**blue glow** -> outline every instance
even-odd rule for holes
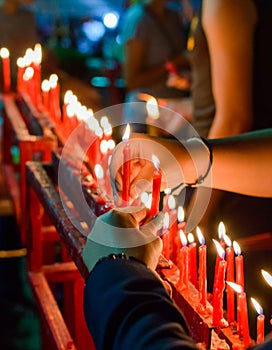
[[[106,14],[105,14],[103,18],[103,20],[105,27],[110,28],[108,29],[113,29],[117,27],[119,19],[119,17],[116,13],[110,12]]]
[[[105,33],[105,28],[102,22],[94,20],[91,21],[83,23],[82,28],[83,31],[88,38],[90,40],[95,42],[100,40],[103,37]]]

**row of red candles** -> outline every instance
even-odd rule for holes
[[[213,290],[212,311],[212,320],[213,326],[218,327],[236,326],[239,335],[243,341],[245,347],[249,346],[251,342],[249,331],[247,301],[247,297],[244,288],[244,259],[238,243],[234,241],[233,244],[225,232],[220,232],[220,241],[213,240],[217,250],[217,255],[215,267]],[[207,247],[205,243],[205,239],[199,227],[196,228],[198,239],[200,244],[198,248],[198,260],[197,257],[197,247],[192,234],[188,234],[188,241],[184,232],[186,224],[183,218],[179,217],[178,212],[180,208],[176,209],[168,205],[171,195],[167,194],[164,198],[165,221],[162,234],[163,246],[163,253],[166,258],[172,260],[177,266],[179,270],[179,279],[176,287],[180,288],[181,291],[189,288],[189,280],[198,290],[200,309],[204,310],[207,309]],[[159,166],[159,162],[155,154],[153,158],[154,167],[152,191],[152,198],[150,210],[150,216],[152,217],[158,213],[159,207],[162,175]],[[126,136],[122,139],[126,143],[123,153],[123,201],[129,201],[130,169],[130,156],[129,135],[125,131]],[[251,299],[258,313],[257,320],[257,343],[264,341],[264,326],[265,318],[262,308],[254,298]],[[227,284],[227,322],[224,318],[223,313],[223,299],[226,282]],[[237,321],[235,318],[235,291],[237,294]],[[220,222],[219,229],[221,224],[221,231],[225,231],[224,224]],[[272,276],[268,282],[272,287]],[[266,271],[263,274],[270,276]]]
[[[250,341],[248,323],[246,295],[244,291],[244,280],[243,257],[239,251],[234,259],[234,250],[230,243],[225,250],[222,246],[226,247],[226,241],[219,242],[214,240],[218,253],[216,262],[213,292],[213,322],[214,326],[226,326],[223,316],[223,294],[225,287],[225,277],[228,282],[227,291],[227,308],[228,322],[230,325],[235,322],[234,301],[234,289],[238,292],[237,303],[238,307],[237,322],[238,333],[243,337],[245,346],[249,345]],[[205,244],[205,239],[198,227],[197,232],[200,245],[198,249],[198,271],[197,268],[197,260],[196,243],[192,242],[187,245],[187,239],[184,233],[185,227],[185,221],[175,221],[169,228],[165,226],[163,234],[164,252],[165,257],[170,258],[176,263],[180,271],[180,276],[178,284],[184,289],[188,288],[189,280],[199,291],[199,302],[205,308],[207,305],[207,271],[206,262],[207,248]],[[26,67],[21,67],[18,63],[17,88],[18,92],[27,92],[36,108],[41,111],[46,110],[54,122],[67,124],[65,126],[71,133],[80,123],[75,114],[69,115],[67,113],[68,102],[63,104],[62,113],[60,111],[59,100],[59,86],[56,75],[52,75],[52,82],[50,88],[46,87],[41,90],[41,62],[39,60],[31,62],[33,73],[25,77]],[[150,211],[150,216],[154,216],[158,212],[159,208],[161,177],[158,160],[155,156],[153,161],[155,168],[153,176],[152,199]],[[124,150],[123,173],[123,200],[128,203],[129,197],[130,151],[128,139],[129,139],[129,131],[127,135],[122,138],[126,143]],[[4,91],[6,93],[10,92],[11,86],[9,53],[7,49],[1,48],[0,55],[2,60],[2,64]],[[257,343],[263,341],[264,333],[264,316],[260,308],[257,320]],[[99,159],[94,160],[96,165],[101,159],[100,147],[95,150],[92,150],[92,158],[94,154],[99,155]],[[172,216],[176,216],[176,211],[172,209],[167,212]],[[236,286],[234,283],[234,264],[236,275]],[[257,309],[258,303],[254,299],[254,303]],[[176,237],[178,232],[181,237]],[[34,47],[39,51],[40,47]],[[91,135],[98,139],[97,135]],[[174,222],[171,218],[169,222]]]

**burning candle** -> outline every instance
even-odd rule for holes
[[[158,158],[154,155],[152,155],[152,159],[155,169],[153,173],[152,192],[152,201],[150,211],[150,216],[152,217],[158,213],[159,212],[160,192],[161,183],[162,175],[160,168],[159,169],[160,165]]]
[[[225,234],[224,239],[225,242],[227,246],[226,251],[227,270],[226,275],[226,279],[231,282],[234,282],[234,250],[232,246],[232,243],[229,237]],[[234,294],[234,290],[228,284],[227,287],[227,307],[228,321],[231,325],[235,320],[235,313]]]
[[[219,263],[218,264],[216,273],[214,277],[213,296],[213,325],[216,326],[225,326],[227,325],[223,317],[223,294],[225,286],[225,275],[227,263],[224,259],[225,255],[225,253],[224,249],[219,242],[213,239],[213,241],[216,247],[218,255],[220,259]]]
[[[34,74],[34,69],[31,67],[27,67],[23,76],[23,80],[26,87],[26,91],[32,102],[32,104],[35,100],[35,87],[32,83],[32,81]]]
[[[244,288],[244,264],[243,257],[241,254],[241,249],[239,245],[235,240],[233,243],[233,245],[234,251],[236,255],[235,260],[236,279],[236,283],[240,285]]]
[[[130,132],[130,126],[128,123],[127,125],[122,139],[124,143],[125,141],[125,146],[123,150],[123,171],[122,178],[123,182],[122,199],[125,203],[129,202],[129,197],[130,197],[129,193],[130,189],[130,146],[129,142]]]
[[[163,228],[162,236],[163,246],[163,250],[162,252],[165,258],[169,260],[170,258],[169,238],[169,224],[170,220],[169,218],[169,214],[167,211],[164,215]]]
[[[227,281],[227,284],[231,286],[238,294],[237,302],[238,322],[239,334],[243,339],[244,346],[247,347],[250,345],[250,338],[249,331],[248,316],[247,303],[246,294],[242,286],[232,282]]]
[[[41,70],[42,52],[42,48],[40,44],[38,43],[37,43],[34,48],[33,55],[33,64],[32,66],[34,70],[34,74],[35,94],[35,103],[38,108],[42,107],[41,106],[42,101],[41,98]]]
[[[263,277],[269,286],[272,287],[272,275],[270,274],[266,271],[262,269],[261,272]]]
[[[157,101],[155,97],[150,97],[147,101],[146,106],[147,114],[148,116],[147,121],[150,121],[155,120],[159,118],[159,112],[158,105]]]
[[[189,251],[188,253],[189,257],[189,273],[188,271],[189,276],[189,280],[196,288],[197,286],[197,263],[196,246],[196,242],[194,241],[194,237],[192,233],[189,233],[187,236],[188,243],[189,243],[188,247]]]
[[[226,234],[226,231],[224,223],[221,221],[218,226],[218,235],[219,241],[223,248],[225,248],[226,245],[225,242],[224,238]]]
[[[8,49],[4,47],[2,47],[0,51],[0,55],[2,62],[2,66],[3,84],[3,89],[4,93],[6,93],[10,92],[11,86],[11,81],[10,62],[10,54]]]
[[[251,298],[251,300],[258,314],[257,319],[257,338],[256,340],[257,344],[263,342],[264,338],[264,327],[265,317],[263,313],[263,309],[259,303],[253,298]]]
[[[60,87],[58,81],[58,76],[55,74],[51,74],[49,78],[50,88],[50,114],[52,118],[55,122],[59,122],[61,120],[60,103],[59,105],[60,99]]]
[[[23,57],[19,57],[17,60],[17,91],[20,93],[24,91],[24,86],[23,77],[26,65],[25,63],[25,59]]]
[[[199,294],[200,298],[200,302],[202,306],[206,307],[207,301],[207,265],[207,250],[205,242],[205,239],[199,227],[198,226],[196,230],[200,246],[198,251],[199,255],[199,261],[198,278]]]
[[[182,246],[179,253],[178,260],[178,266],[180,273],[179,281],[178,282],[178,286],[182,289],[188,289],[188,252],[187,239],[185,234],[182,229],[181,231],[180,229],[179,233]]]
[[[170,238],[169,236],[170,244],[170,256],[173,262],[176,263],[177,259],[177,249],[176,238],[180,239],[177,235],[177,216],[176,203],[175,199],[173,195],[169,195],[168,200],[168,204],[170,220],[169,228],[169,232]]]
[[[48,113],[50,109],[50,101],[49,97],[50,85],[49,80],[46,79],[42,81],[41,89],[42,91],[42,99],[44,107]]]
[[[185,221],[184,222],[185,215],[184,210],[182,206],[178,206],[177,213],[177,220],[178,222],[177,227],[177,231],[182,230],[185,232],[185,226],[186,228]],[[180,239],[177,234],[175,238],[176,253],[177,257],[178,256],[180,248],[181,248],[181,243]]]

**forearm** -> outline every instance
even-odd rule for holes
[[[271,156],[272,146],[272,129],[262,131],[254,132],[229,138],[209,140],[210,145],[212,146],[213,154],[212,177],[212,184],[213,188],[235,192],[248,195],[264,197],[272,197],[272,160]]]
[[[143,349],[148,350],[163,349],[198,349],[186,333],[186,326],[183,318],[164,288],[160,280],[156,277],[154,273],[142,264],[131,260],[111,260],[99,264],[94,270],[86,282],[84,301],[84,308],[85,316],[89,329],[92,334],[97,350],[105,349],[122,350],[132,349],[139,350]]]

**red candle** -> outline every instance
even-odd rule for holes
[[[231,241],[227,235],[225,235],[224,239],[228,247],[226,249],[226,257],[227,265],[226,280],[232,282],[234,282],[234,250],[232,246],[231,245]],[[231,325],[235,320],[235,313],[234,294],[234,290],[228,284],[227,287],[227,307],[228,321]]]
[[[152,193],[152,199],[150,211],[150,216],[152,217],[158,213],[159,211],[160,194],[160,190],[161,184],[162,174],[159,168],[159,161],[157,157],[153,155],[152,154],[152,159],[155,169],[153,173]]]
[[[50,101],[49,97],[50,85],[49,80],[45,79],[45,81],[44,79],[41,86],[42,92],[42,99],[43,105],[46,111],[49,112],[50,108]]]
[[[258,314],[257,319],[257,338],[256,340],[257,344],[262,343],[264,339],[264,327],[265,317],[263,313],[263,309],[257,301],[253,298],[251,298],[251,300]]]
[[[60,86],[58,82],[58,76],[55,74],[51,74],[49,78],[50,86],[50,114],[55,122],[59,122],[61,120],[60,103]]]
[[[179,233],[182,246],[179,253],[178,260],[178,266],[180,273],[179,281],[178,282],[178,286],[182,289],[188,289],[188,256],[189,258],[188,251],[187,240],[186,236],[182,230],[180,230]]]
[[[125,146],[123,150],[123,172],[122,176],[123,184],[122,199],[125,203],[123,204],[127,204],[129,202],[130,178],[130,146],[129,142],[130,132],[130,126],[131,125],[127,124],[125,132],[123,136],[123,142],[125,142]]]
[[[225,276],[227,264],[228,263],[224,260],[225,252],[223,248],[218,241],[217,241],[213,239],[214,244],[215,243],[220,260],[218,264],[216,273],[214,277],[213,296],[213,325],[216,326],[224,326],[225,324],[223,317],[223,294],[225,286]]]
[[[35,46],[33,53],[33,64],[32,66],[34,70],[34,74],[35,94],[35,103],[38,108],[41,108],[42,101],[41,94],[41,69],[42,51],[41,46],[38,42]]]
[[[176,238],[180,239],[177,234],[177,215],[176,204],[175,199],[173,195],[169,195],[168,199],[169,215],[169,220],[170,218],[169,225],[169,229],[170,239],[169,237],[170,243],[170,256],[173,262],[176,263],[178,254],[177,249]]]
[[[188,247],[189,251],[189,273],[188,271],[189,276],[189,280],[196,288],[197,286],[197,263],[196,246],[196,242],[194,241],[194,237],[192,233],[189,233],[187,237],[189,245]]]
[[[200,245],[199,250],[199,259],[198,280],[200,301],[200,303],[205,307],[206,307],[207,301],[207,250],[205,242],[205,239],[199,227],[197,227],[197,234]]]
[[[243,342],[245,347],[249,346],[251,341],[250,340],[249,329],[248,316],[247,303],[246,294],[244,291],[242,286],[232,282],[227,282],[227,284],[231,286],[238,294],[237,303],[238,323],[237,327],[239,335],[243,338]]]
[[[23,77],[25,70],[26,65],[25,63],[25,59],[23,57],[19,57],[17,60],[17,91],[19,92],[23,92],[24,90],[24,84]]]
[[[234,240],[233,245],[234,251],[236,255],[235,260],[236,279],[236,283],[240,285],[244,288],[244,264],[243,257],[241,254],[241,250],[239,244],[235,241]]]
[[[169,240],[169,214],[167,211],[164,215],[163,229],[162,236],[163,246],[163,250],[162,252],[165,258],[169,260],[170,258]]]
[[[11,81],[10,62],[10,54],[8,49],[4,47],[0,49],[0,54],[2,61],[2,66],[3,84],[3,91],[6,93],[10,92],[11,86]]]
[[[177,227],[177,231],[183,230],[185,233],[186,222],[185,224],[184,217],[185,217],[184,210],[182,206],[179,206],[177,212],[177,220],[178,222]],[[180,248],[181,248],[181,244],[180,237],[179,238],[177,234],[175,238],[176,256],[178,256]]]

